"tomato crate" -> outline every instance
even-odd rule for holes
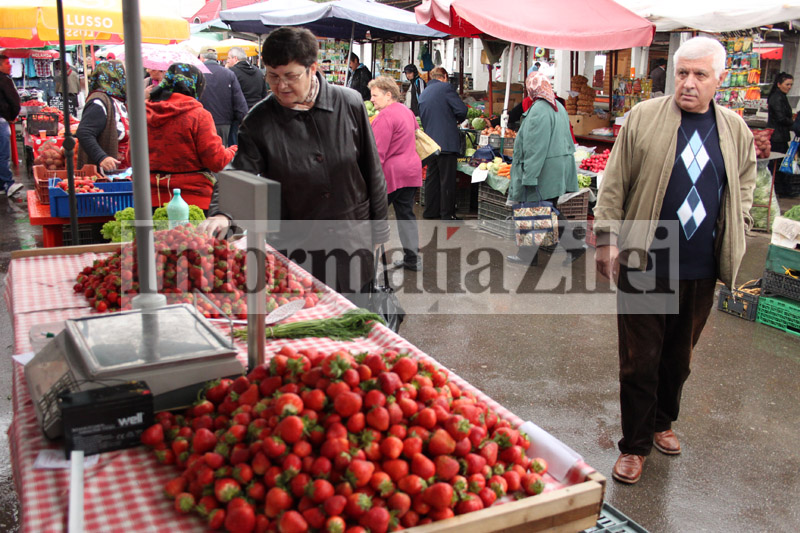
[[[26,119],[26,124],[27,132],[32,135],[39,135],[41,131],[45,131],[47,136],[54,136],[58,134],[58,115],[54,113],[39,112],[37,113],[29,114]]]
[[[36,194],[41,204],[46,205],[50,204],[49,187],[49,179],[56,178],[63,180],[67,180],[67,170],[49,170],[43,165],[33,165],[33,174],[35,185]],[[82,169],[74,171],[74,178],[84,178],[96,175],[98,174],[97,166],[93,165],[85,165]]]
[[[589,191],[585,191],[562,203],[558,204],[556,207],[566,219],[585,220],[588,214]]]
[[[800,336],[800,302],[793,301],[779,296],[772,297],[762,296],[759,301],[757,316],[757,322],[782,330],[793,335]]]
[[[76,194],[78,215],[80,217],[105,216],[111,216],[118,211],[133,206],[133,193],[132,182],[119,182],[95,183],[96,187],[105,191],[100,193],[88,193]],[[56,186],[58,178],[51,178],[49,182],[50,208],[52,217],[70,217],[69,194]]]
[[[756,321],[759,298],[759,295],[749,293],[742,290],[744,288],[759,286],[759,282],[751,282],[744,285],[738,289],[730,290],[722,283],[718,283],[719,289],[717,304],[717,309],[732,315],[751,321]]]
[[[800,280],[785,274],[779,273],[768,269],[764,271],[763,278],[764,282],[763,289],[765,294],[782,296],[796,301],[800,301]]]

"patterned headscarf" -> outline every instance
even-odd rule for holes
[[[197,99],[201,96],[205,85],[205,79],[203,73],[196,67],[190,64],[184,63],[173,63],[165,73],[164,77],[160,84],[153,90],[150,97],[152,101],[160,101],[168,99],[174,93],[179,93]]]
[[[126,77],[123,63],[115,60],[109,61],[98,62],[95,68],[90,75],[88,84],[90,92],[99,91],[124,102],[126,98]]]
[[[530,73],[526,79],[525,85],[527,94],[534,102],[538,99],[546,100],[552,106],[557,113],[558,109],[555,94],[551,85],[546,75],[537,71],[535,71]]]

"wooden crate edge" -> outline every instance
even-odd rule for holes
[[[23,250],[16,250],[11,252],[11,259],[45,256],[62,255],[79,255],[85,253],[112,253],[120,250],[122,243],[106,243],[102,244],[81,245],[49,248],[38,248]]]
[[[409,529],[409,533],[462,533],[466,531],[473,533],[494,533],[513,530],[521,525],[530,524],[533,528],[525,531],[541,531],[550,530],[566,525],[553,523],[552,518],[578,510],[581,516],[569,517],[570,522],[581,521],[592,516],[595,521],[600,512],[604,487],[599,481],[588,480],[584,482],[540,495],[504,504],[498,506]],[[534,525],[538,521],[539,526]]]

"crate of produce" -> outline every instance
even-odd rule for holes
[[[789,270],[789,274],[784,274],[765,269],[763,277],[763,289],[765,294],[770,295],[779,295],[796,301],[800,301],[800,270]]]
[[[513,209],[509,206],[491,201],[479,200],[478,205],[478,211],[479,219],[484,219],[499,220],[503,221],[512,219],[513,215]]]
[[[557,208],[565,218],[575,220],[584,220],[587,218],[588,212],[589,191],[585,191],[556,206]]]
[[[583,531],[582,533],[647,533],[647,530],[606,502],[604,502],[599,516],[597,520],[596,525]]]
[[[478,226],[479,228],[492,234],[506,239],[515,240],[515,228],[513,220],[508,220],[480,219],[480,210],[479,213],[479,219]]]
[[[111,216],[118,211],[133,206],[133,194],[132,181],[119,182],[95,183],[96,187],[105,191],[98,193],[86,193],[76,194],[78,217],[86,217]],[[49,182],[50,210],[53,217],[70,217],[69,194],[56,185],[58,178],[52,178]]]
[[[779,296],[772,297],[762,296],[759,300],[757,312],[757,322],[773,327],[794,335],[800,336],[800,302],[793,301]]]
[[[50,204],[49,193],[49,179],[56,178],[63,180],[67,179],[67,170],[49,170],[43,165],[33,165],[33,175],[37,196],[41,204],[46,205]],[[98,175],[98,171],[96,165],[85,165],[82,169],[74,171],[74,177],[80,179]]]
[[[41,131],[45,131],[47,136],[54,136],[58,134],[58,115],[54,113],[40,112],[29,114],[26,119],[27,132],[32,135],[39,135]]]
[[[796,250],[770,244],[768,250],[765,265],[766,270],[782,274],[785,274],[785,270],[787,269],[800,271],[800,250]]]
[[[505,205],[507,200],[507,194],[497,191],[485,182],[481,182],[479,185],[478,196],[479,203],[481,201],[494,203],[500,205]]]
[[[732,315],[752,321],[756,320],[761,281],[759,280],[753,280],[732,291],[727,288],[724,284],[718,283],[719,289],[717,303],[717,309]]]

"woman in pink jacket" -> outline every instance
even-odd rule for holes
[[[392,78],[381,76],[370,81],[368,85],[371,92],[371,101],[379,112],[372,122],[375,140],[387,185],[388,203],[394,207],[400,238],[404,251],[404,258],[394,262],[394,266],[416,271],[421,270],[421,261],[418,255],[419,241],[416,218],[413,210],[415,194],[422,184],[422,165],[416,150],[415,131],[418,127],[414,113],[400,102],[400,92],[396,82]]]

